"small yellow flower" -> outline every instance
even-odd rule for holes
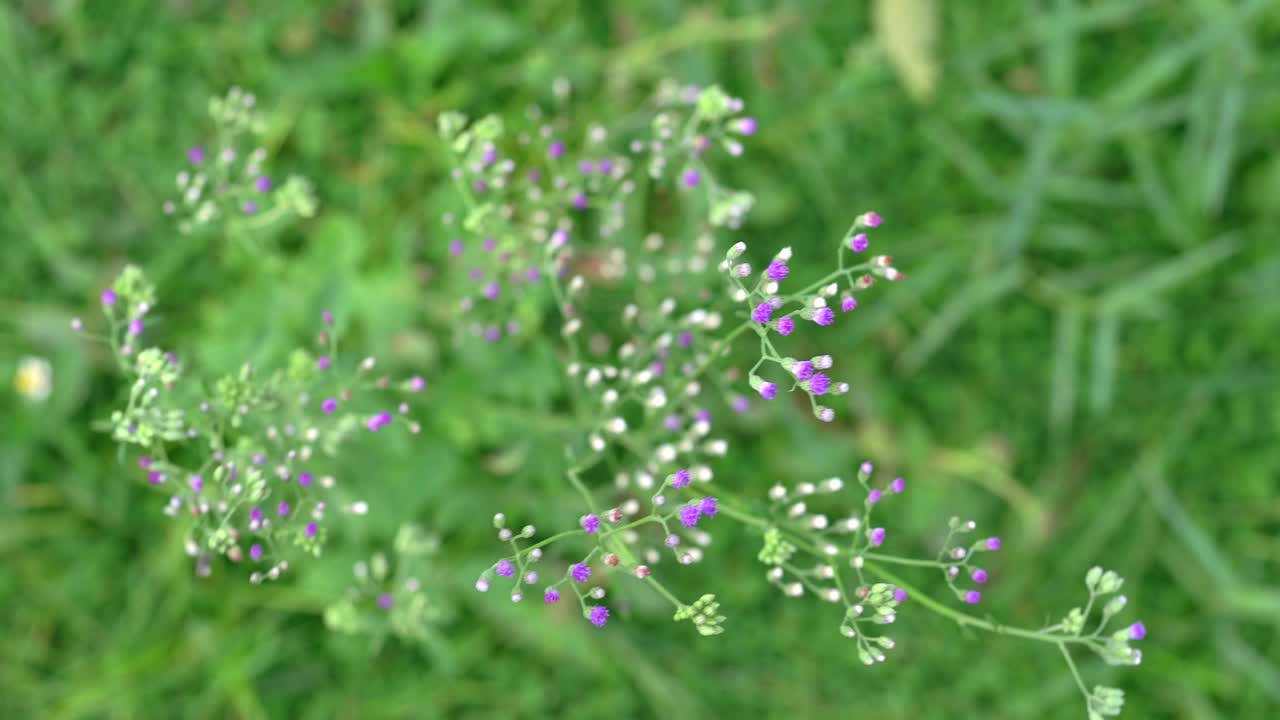
[[[39,357],[27,356],[20,360],[14,379],[14,386],[17,393],[34,402],[41,402],[47,399],[51,393],[52,383],[52,367],[46,359]]]

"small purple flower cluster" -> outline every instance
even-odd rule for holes
[[[291,177],[279,188],[264,168],[267,157],[266,149],[258,147],[248,150],[255,136],[261,135],[266,129],[265,117],[256,109],[255,95],[233,86],[224,97],[211,99],[210,114],[217,128],[216,134],[221,145],[212,158],[201,145],[191,146],[185,155],[190,167],[179,172],[175,178],[179,198],[164,202],[163,209],[166,215],[180,215],[178,230],[185,235],[224,219],[243,228],[259,227],[291,217],[310,217],[315,212],[315,202],[308,183],[303,178]]]

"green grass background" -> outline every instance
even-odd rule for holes
[[[1083,571],[1099,562],[1127,576],[1131,609],[1150,626],[1142,668],[1117,672],[1083,657],[1088,680],[1125,688],[1130,718],[1273,718],[1280,708],[1280,270],[1280,3],[1263,0],[1008,0],[940,2],[936,93],[924,102],[907,93],[863,2],[519,2],[11,0],[0,6],[0,364],[7,380],[22,354],[51,359],[55,392],[45,405],[23,403],[6,380],[0,404],[0,717],[280,717],[1083,718],[1083,704],[1053,647],[965,632],[919,609],[901,613],[892,661],[870,669],[857,664],[828,605],[784,600],[764,583],[753,535],[724,529],[705,564],[670,577],[681,595],[718,592],[730,619],[726,635],[702,640],[639,595],[635,613],[600,633],[576,618],[468,590],[497,551],[487,519],[497,509],[551,528],[579,512],[559,475],[559,436],[528,418],[555,396],[553,338],[516,355],[453,349],[438,214],[453,198],[431,119],[444,108],[519,113],[561,74],[573,80],[575,117],[620,117],[661,77],[721,84],[744,99],[763,129],[725,173],[760,199],[742,237],[760,249],[794,245],[800,272],[819,272],[852,215],[873,207],[889,220],[873,239],[909,274],[822,338],[855,390],[834,426],[818,427],[800,410],[751,415],[717,476],[747,492],[848,471],[863,456],[907,476],[912,490],[888,512],[899,549],[927,553],[947,515],[961,514],[1006,537],[983,608],[1005,621],[1038,626],[1081,600]],[[161,287],[157,339],[214,371],[277,358],[306,339],[322,306],[343,315],[349,347],[384,348],[387,367],[428,376],[423,435],[361,443],[345,470],[375,508],[289,583],[260,589],[225,567],[205,581],[194,580],[176,528],[105,437],[88,429],[119,397],[109,358],[65,330],[71,316],[95,317],[97,294],[127,259],[144,265]],[[270,112],[274,168],[310,175],[322,201],[321,215],[281,237],[281,252],[250,261],[223,243],[179,238],[159,210],[187,146],[207,131],[204,102],[234,83],[255,90]],[[347,581],[351,561],[385,545],[408,518],[440,534],[445,546],[422,578],[445,613],[426,649],[392,643],[373,656],[364,641],[326,633],[319,612]]]

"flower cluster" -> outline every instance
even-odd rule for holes
[[[148,483],[167,495],[166,514],[191,518],[186,551],[196,559],[198,575],[208,575],[214,556],[251,564],[253,583],[276,579],[288,569],[292,551],[318,556],[327,536],[327,514],[333,510],[360,515],[368,511],[367,503],[343,498],[332,470],[341,445],[364,426],[371,431],[394,422],[418,433],[419,425],[408,417],[409,403],[400,401],[394,414],[387,410],[366,411],[356,393],[368,389],[394,389],[390,378],[372,376],[375,360],[368,357],[347,372],[340,369],[333,315],[325,311],[315,350],[296,349],[285,366],[265,374],[247,363],[234,373],[215,379],[192,374],[175,353],[143,345],[147,314],[156,305],[156,291],[137,267],[128,266],[102,295],[107,324],[105,338],[129,383],[127,403],[110,417],[113,440],[138,450],[136,463]],[[416,377],[396,384],[395,389],[407,394],[422,390],[426,383]]]
[[[472,122],[456,111],[440,115],[437,126],[449,149],[453,178],[466,207],[459,213],[444,214],[449,250],[466,280],[458,294],[469,332],[491,342],[517,334],[537,315],[529,313],[528,297],[541,295],[547,281],[574,275],[567,288],[553,285],[560,304],[569,307],[565,295],[579,292],[587,276],[611,284],[631,272],[647,283],[663,274],[698,273],[708,268],[715,240],[706,232],[689,245],[671,247],[659,233],[645,233],[642,252],[668,255],[659,263],[627,252],[624,231],[630,216],[628,202],[637,198],[642,187],[674,185],[681,197],[696,196],[706,208],[709,226],[736,225],[754,202],[749,194],[723,188],[705,161],[717,145],[730,157],[742,154],[742,146],[734,137],[755,133],[755,120],[739,115],[743,103],[717,88],[676,90],[668,85],[656,95],[657,110],[648,129],[614,137],[603,126],[591,125],[577,145],[560,124],[535,107],[530,113],[531,127],[512,132],[494,115]],[[582,318],[576,311],[566,317],[564,332],[571,335],[581,327]],[[593,238],[607,244],[601,252],[590,250]],[[668,167],[679,168],[675,181]]]
[[[233,86],[224,97],[213,97],[209,103],[209,112],[215,127],[211,147],[196,145],[188,149],[186,158],[188,167],[178,172],[175,182],[179,197],[164,203],[164,213],[178,217],[178,232],[189,234],[201,228],[223,225],[233,233],[245,228],[265,228],[296,217],[311,217],[316,212],[316,202],[309,182],[300,176],[289,176],[283,183],[273,179],[267,169],[268,152],[256,142],[267,130],[266,118],[257,110],[255,95]]]
[[[950,590],[963,604],[976,605],[982,598],[977,587],[989,582],[988,572],[971,562],[978,554],[1001,550],[1002,543],[999,537],[986,537],[973,542],[958,542],[958,538],[975,530],[974,523],[952,518],[940,551],[933,560],[900,556],[882,551],[888,536],[886,528],[874,526],[872,512],[880,503],[905,491],[907,483],[900,477],[882,486],[872,482],[873,465],[864,461],[857,472],[861,508],[833,519],[812,507],[822,496],[833,496],[846,486],[838,477],[815,483],[798,483],[793,489],[778,484],[769,490],[769,512],[762,518],[735,504],[725,508],[732,516],[763,530],[763,546],[757,558],[769,568],[765,577],[788,597],[799,597],[807,592],[846,608],[838,630],[845,636],[856,640],[858,658],[867,665],[885,660],[883,651],[894,647],[894,641],[885,635],[868,636],[868,629],[895,622],[900,605],[920,593],[887,569],[891,565],[940,569]],[[1117,594],[1124,580],[1115,573],[1095,566],[1085,576],[1089,602],[1070,611],[1060,623],[1038,629],[1015,628],[967,615],[930,600],[922,606],[966,626],[1057,645],[1084,695],[1090,719],[1120,714],[1124,694],[1118,689],[1100,686],[1086,690],[1071,654],[1071,648],[1081,645],[1112,665],[1138,665],[1142,654],[1130,644],[1146,638],[1146,626],[1140,621],[1109,632],[1108,623],[1126,606],[1125,596]],[[853,574],[845,581],[843,565]],[[808,555],[812,566],[798,559]],[[1094,615],[1100,616],[1090,629]]]
[[[393,548],[395,556],[394,568],[383,553],[375,553],[369,560],[356,563],[353,569],[355,584],[349,588],[343,597],[326,608],[324,615],[325,623],[330,629],[346,634],[370,635],[375,649],[390,635],[405,641],[421,643],[428,639],[433,625],[443,617],[443,611],[423,590],[419,575],[424,559],[438,550],[439,541],[414,525],[404,525],[397,533]]]

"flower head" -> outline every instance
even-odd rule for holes
[[[1001,549],[1002,543],[1000,537],[991,537],[982,542],[984,542],[985,549],[992,551],[997,551]]]
[[[899,494],[905,491],[905,482],[903,478],[899,477],[892,481],[890,488],[895,494]]]
[[[378,596],[377,602],[378,606],[384,610],[390,610],[394,604],[394,597],[388,593],[384,593]]]
[[[734,123],[734,129],[741,135],[749,136],[756,133],[758,125],[755,117],[744,117],[737,119]]]
[[[680,521],[684,526],[689,527],[696,526],[701,514],[700,507],[696,504],[690,504],[681,508],[678,514]]]
[[[257,191],[264,194],[270,190],[272,185],[270,177],[264,175],[258,177],[255,181],[254,186]]]
[[[590,567],[584,563],[576,563],[571,568],[571,576],[574,581],[580,583],[585,582],[590,578],[591,572]]]
[[[882,545],[886,538],[886,530],[883,528],[874,528],[869,534],[869,538],[872,545],[878,547]]]
[[[549,605],[557,603],[560,599],[560,593],[554,588],[547,588],[544,593],[544,602]]]
[[[908,601],[909,596],[907,592],[901,588],[895,588],[893,594],[894,598],[898,603],[902,603]]]
[[[714,497],[708,497],[703,499],[699,505],[699,511],[708,517],[714,517],[718,509],[717,499]]]
[[[789,269],[785,262],[778,260],[773,260],[766,269],[766,275],[770,280],[777,281],[785,279],[789,273]]]
[[[592,624],[598,627],[603,627],[608,620],[609,612],[607,608],[603,606],[592,606],[588,611],[587,617]]]
[[[793,365],[792,370],[798,380],[804,381],[810,379],[814,373],[814,364],[810,361],[798,361]]]
[[[326,414],[331,414],[337,409],[337,403],[336,399],[328,398],[321,403],[321,409]]]
[[[835,312],[829,307],[823,307],[816,310],[813,314],[813,319],[815,323],[821,326],[829,326],[834,322]]]
[[[756,306],[752,313],[752,318],[756,323],[767,324],[771,318],[773,307],[767,302],[762,302]]]
[[[278,504],[277,511],[282,518],[288,515],[290,511],[290,507],[286,502],[282,502]]]
[[[499,575],[505,577],[511,577],[514,573],[515,569],[513,564],[508,559],[501,559],[495,566],[495,572]]]
[[[107,288],[102,292],[101,301],[104,306],[109,307],[113,306],[117,301],[118,297],[116,292],[111,288]]]
[[[851,296],[849,296],[842,299],[841,304],[841,312],[850,312],[856,308],[858,304],[855,298]]]
[[[192,164],[199,165],[205,160],[205,152],[203,148],[199,146],[192,146],[188,152],[188,159]]]
[[[795,327],[794,320],[790,317],[783,317],[777,321],[777,330],[780,335],[787,336],[793,332]]]
[[[673,488],[680,488],[687,487],[691,481],[691,477],[689,471],[686,469],[678,469],[674,474],[671,484]]]
[[[809,390],[815,395],[822,395],[826,393],[830,386],[830,381],[829,377],[822,373],[815,373],[809,381]]]
[[[592,534],[598,532],[600,525],[600,519],[594,514],[588,514],[581,519],[581,524],[583,528],[587,533]]]
[[[859,233],[849,238],[849,247],[856,253],[864,252],[869,247],[869,242],[865,233]]]
[[[974,590],[966,592],[963,598],[965,603],[975,605],[979,603],[981,599],[981,592]]]
[[[682,177],[682,181],[686,187],[695,187],[700,183],[701,177],[699,172],[695,169],[690,169],[686,170]]]
[[[777,394],[777,384],[770,382],[763,382],[758,389],[760,395],[767,400],[771,400],[775,398]]]
[[[868,211],[861,216],[860,219],[861,224],[867,227],[876,228],[882,224],[882,218],[875,211]]]
[[[1140,621],[1132,624],[1128,629],[1129,638],[1133,640],[1142,640],[1146,637],[1147,631],[1145,624]]]
[[[988,579],[988,574],[984,569],[978,568],[974,568],[970,574],[972,579],[975,583],[982,584],[986,583]]]

